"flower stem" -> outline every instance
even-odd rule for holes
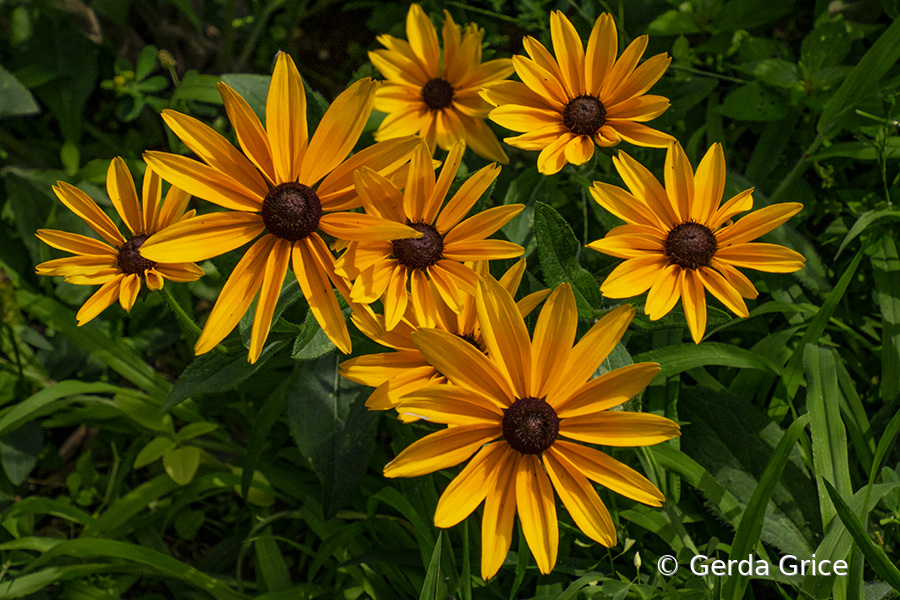
[[[162,287],[159,291],[171,311],[175,314],[183,333],[190,343],[194,343],[200,335],[202,331],[201,329],[188,314],[167,288]]]

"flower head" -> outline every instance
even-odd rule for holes
[[[79,189],[60,180],[53,189],[58,198],[102,238],[104,242],[83,235],[48,229],[38,229],[36,236],[48,245],[76,255],[44,262],[36,266],[37,275],[63,276],[67,282],[82,285],[101,285],[100,289],[87,300],[76,315],[79,327],[88,322],[118,299],[123,309],[130,311],[140,291],[142,277],[150,290],[162,289],[165,279],[181,282],[194,281],[203,275],[203,270],[190,262],[155,262],[143,256],[142,246],[156,234],[178,222],[193,215],[193,211],[184,213],[191,196],[176,187],[171,187],[161,204],[161,180],[149,166],[144,174],[143,201],[139,202],[131,173],[121,158],[117,157],[110,164],[107,175],[108,194],[117,212],[131,233],[126,240],[112,221],[89,196]]]
[[[486,85],[481,95],[496,107],[488,117],[505,128],[526,133],[503,140],[508,144],[526,150],[541,150],[537,163],[539,171],[546,175],[557,173],[566,163],[581,165],[593,156],[594,146],[611,147],[623,140],[640,146],[665,147],[673,138],[642,124],[663,113],[669,106],[668,98],[644,94],[664,73],[671,59],[663,53],[652,57],[638,67],[638,62],[647,47],[647,35],[636,38],[617,60],[617,31],[610,14],[602,14],[595,23],[585,51],[577,31],[561,11],[551,13],[551,34],[556,58],[533,37],[524,37],[523,44],[530,57],[513,56],[513,65],[522,82],[505,81]]]
[[[422,146],[413,155],[405,188],[402,192],[395,184],[371,170],[363,168],[355,174],[356,188],[368,214],[402,225],[407,225],[422,234],[420,238],[356,240],[336,262],[337,272],[354,281],[350,294],[352,301],[368,304],[383,297],[385,313],[385,327],[389,330],[398,325],[406,310],[409,290],[413,307],[421,315],[429,313],[434,302],[431,285],[454,312],[461,312],[465,294],[473,294],[478,276],[464,261],[495,260],[518,257],[525,251],[521,246],[507,241],[485,239],[504,225],[525,207],[519,204],[493,207],[464,220],[465,216],[498,175],[500,169],[492,163],[472,175],[441,208],[461,161],[465,145],[458,141],[451,149],[437,182],[428,150]]]
[[[743,298],[756,298],[758,293],[754,286],[736,267],[745,267],[777,274],[798,271],[806,260],[799,253],[779,245],[750,242],[780,225],[804,208],[800,203],[785,203],[767,206],[733,223],[732,217],[753,207],[752,188],[738,194],[720,206],[724,190],[726,168],[722,145],[713,143],[694,174],[681,145],[676,142],[669,146],[665,166],[665,189],[649,171],[624,152],[612,160],[631,193],[610,184],[595,182],[590,191],[595,201],[627,223],[609,231],[605,237],[586,246],[609,255],[627,259],[610,274],[601,286],[602,293],[611,298],[627,298],[649,291],[644,309],[652,321],[664,317],[681,298],[692,339],[698,344],[705,333],[707,314],[704,288],[740,317],[750,315]]]
[[[608,547],[616,544],[616,532],[611,517],[590,482],[596,482],[637,501],[660,507],[664,496],[643,476],[602,452],[573,442],[619,446],[651,445],[679,435],[679,426],[671,420],[650,414],[608,410],[642,391],[660,369],[656,363],[638,363],[589,379],[623,335],[635,312],[629,307],[620,307],[599,320],[573,348],[578,315],[571,287],[565,283],[553,291],[541,310],[532,339],[513,298],[499,283],[484,277],[477,286],[476,305],[487,355],[451,333],[422,328],[411,336],[422,354],[452,385],[428,386],[401,398],[398,411],[449,426],[410,445],[385,467],[386,477],[416,476],[450,468],[475,455],[443,493],[436,509],[435,525],[448,528],[460,522],[484,501],[481,572],[484,579],[495,575],[510,548],[515,514],[518,510],[523,533],[542,574],[550,572],[556,561],[559,534],[554,489],[579,528],[590,538]]]
[[[409,306],[403,320],[389,331],[384,328],[384,316],[376,315],[374,319],[366,313],[354,314],[353,321],[364,334],[393,351],[360,356],[341,363],[340,374],[351,381],[376,388],[365,402],[370,410],[388,410],[398,405],[401,396],[426,386],[447,383],[446,378],[429,363],[413,342],[412,335],[420,327],[434,328],[448,332],[466,341],[482,352],[486,350],[477,316],[474,296],[466,294],[460,313],[454,313],[438,295],[430,311],[420,315]],[[499,284],[513,296],[518,289],[525,269],[525,259],[521,259],[499,279]],[[549,290],[543,290],[527,295],[516,303],[524,318],[549,294]],[[490,277],[487,260],[470,265],[482,277]]]
[[[399,239],[419,235],[410,228],[369,215],[341,212],[360,205],[353,188],[352,172],[365,165],[388,176],[408,162],[410,152],[422,142],[412,137],[392,140],[371,146],[347,158],[362,132],[372,108],[376,84],[370,80],[359,80],[335,99],[310,140],[307,132],[305,91],[299,74],[289,55],[282,53],[278,59],[267,96],[265,129],[244,99],[224,83],[218,85],[230,120],[235,129],[242,153],[213,129],[191,117],[170,110],[162,111],[166,123],[203,162],[163,152],[147,152],[145,158],[163,177],[196,195],[229,210],[188,219],[146,245],[144,255],[153,260],[199,260],[214,257],[254,241],[228,278],[194,349],[199,354],[209,351],[235,327],[259,290],[248,359],[253,363],[261,353],[287,269],[290,263],[313,315],[338,348],[349,353],[351,343],[344,318],[331,286],[349,296],[349,285],[334,273],[334,258],[319,232],[341,239]]]
[[[484,120],[492,107],[477,94],[482,85],[507,78],[513,71],[510,59],[496,59],[481,63],[483,30],[472,24],[461,30],[446,10],[443,30],[443,61],[435,27],[418,4],[412,4],[407,15],[406,25],[408,41],[381,34],[378,39],[386,49],[370,51],[370,60],[387,80],[376,92],[375,109],[389,113],[375,134],[376,141],[404,135],[421,134],[433,151],[435,144],[447,150],[458,140],[464,140],[473,151],[490,160],[506,163],[508,159],[495,135]]]

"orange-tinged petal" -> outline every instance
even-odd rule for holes
[[[594,141],[590,136],[584,135],[573,137],[567,144],[564,151],[566,159],[570,164],[579,165],[583,164],[592,158],[594,151]]]
[[[523,533],[541,574],[549,574],[556,562],[558,547],[559,532],[553,487],[538,458],[536,455],[520,455],[516,471],[516,501]]]
[[[423,234],[404,224],[395,221],[364,213],[339,212],[324,214],[319,221],[319,229],[324,232],[340,240],[359,241],[387,241],[412,238],[421,238]]]
[[[189,211],[192,213],[189,217],[185,212],[190,201],[191,195],[173,185],[168,190],[160,208],[153,231],[159,231],[174,223],[186,218],[190,218],[195,211]]]
[[[681,145],[674,141],[669,147],[667,152],[664,171],[665,175],[665,185],[668,197],[672,206],[679,217],[679,222],[685,222],[690,219],[694,193],[694,177],[690,163]]]
[[[435,27],[422,9],[418,4],[412,4],[406,17],[406,31],[410,46],[415,54],[425,66],[429,76],[434,77],[438,76],[440,72],[440,48]]]
[[[172,263],[183,262],[195,262],[214,257],[239,247],[256,238],[266,229],[260,216],[256,213],[234,212],[216,212],[180,221],[149,237],[140,250],[141,255],[149,260]]]
[[[157,227],[157,215],[159,211],[161,195],[161,178],[148,166],[145,171],[142,188],[142,231],[146,233],[155,232],[162,227]]]
[[[49,229],[38,229],[35,236],[51,247],[78,255],[93,256],[101,256],[114,261],[118,255],[117,250],[104,243],[89,237],[78,234]]]
[[[499,174],[500,170],[499,166],[492,164],[481,169],[467,179],[448,202],[438,216],[435,225],[438,231],[445,234],[460,223],[475,203],[490,186]]]
[[[559,63],[548,49],[536,39],[531,36],[525,36],[522,41],[523,47],[531,59],[540,67],[553,75],[558,82],[562,85],[562,75]],[[548,97],[546,100],[551,101]]]
[[[690,220],[702,224],[709,223],[721,202],[725,184],[726,166],[724,154],[721,143],[714,143],[708,150],[697,169],[694,179],[694,197],[690,209]]]
[[[665,190],[652,173],[637,161],[623,151],[620,151],[617,157],[613,157],[613,161],[618,172],[635,198],[647,204],[659,218],[667,230],[681,223],[678,215],[670,203]]]
[[[680,428],[675,422],[667,418],[653,414],[622,411],[606,411],[601,413],[568,418],[560,421],[559,435],[584,442],[617,447],[628,447],[653,445],[680,435]]]
[[[237,139],[244,153],[264,176],[270,185],[274,186],[280,183],[275,173],[271,145],[267,134],[257,116],[243,97],[223,82],[218,82],[217,88],[222,98],[229,119],[235,130]],[[296,115],[302,120],[305,116]]]
[[[132,176],[122,157],[116,157],[110,163],[107,173],[107,190],[114,207],[133,235],[143,231],[143,221]]]
[[[670,105],[669,99],[662,96],[648,95],[643,95],[628,99],[608,107],[607,112],[608,119],[617,120],[628,120],[636,122],[644,122],[649,121],[657,117],[666,111]]]
[[[564,167],[567,162],[565,150],[569,142],[577,137],[574,133],[564,133],[540,151],[537,161],[537,166],[540,173],[544,175],[552,175],[557,173]]]
[[[443,384],[434,386],[424,387],[406,394],[400,401],[397,413],[412,415],[422,419],[437,423],[455,425],[478,425],[501,424],[504,413],[494,399],[488,398],[479,393],[460,386]]]
[[[599,96],[602,85],[615,61],[618,48],[618,38],[615,23],[611,15],[603,13],[595,22],[587,44],[585,64],[585,74],[586,92],[596,97]]]
[[[144,153],[144,161],[173,185],[192,195],[207,200],[225,208],[238,211],[260,211],[264,196],[247,189],[228,174],[186,157],[162,152],[149,151]]]
[[[524,249],[519,245],[503,240],[467,240],[445,245],[443,255],[445,259],[460,261],[495,260],[518,257],[524,253]]]
[[[804,206],[800,203],[782,203],[765,207],[745,216],[732,225],[716,232],[717,243],[721,246],[741,244],[758,238],[779,226],[801,211]]]
[[[154,268],[145,271],[144,274],[145,279],[148,289],[156,291],[160,289],[164,286],[165,278]]]
[[[314,233],[293,245],[292,252],[293,269],[313,314],[325,333],[345,355],[351,351],[351,342],[344,317],[333,291],[332,282],[334,258],[318,234]]]
[[[400,321],[406,311],[408,302],[407,281],[407,268],[401,264],[397,264],[394,269],[383,298],[385,314],[385,328],[389,330],[393,329]]]
[[[585,52],[579,34],[572,24],[561,11],[553,11],[550,16],[551,34],[554,51],[559,63],[562,80],[570,98],[580,96],[586,92],[585,81]]]
[[[664,215],[657,214],[649,205],[638,200],[628,192],[616,186],[597,181],[593,185],[589,190],[592,197],[603,207],[627,223],[646,226],[662,230],[668,230],[663,221]]]
[[[412,269],[410,275],[410,297],[411,307],[414,314],[416,322],[419,326],[432,328],[436,326],[436,322],[437,308],[433,292],[424,271],[419,269]]]
[[[406,218],[403,209],[403,197],[401,191],[388,179],[367,167],[362,167],[354,173],[354,184],[357,192],[367,213],[400,223],[404,222]]]
[[[539,127],[536,129],[518,136],[505,138],[504,142],[514,147],[526,150],[542,150],[558,140],[562,135],[569,139],[570,132],[561,121],[551,125]]]
[[[801,254],[780,245],[765,243],[744,243],[723,248],[717,251],[716,258],[735,267],[744,267],[772,273],[790,273],[798,270],[804,266],[805,258]]]
[[[569,99],[561,83],[556,76],[532,60],[515,54],[512,59],[516,72],[523,83],[547,101],[552,102],[554,107],[560,109],[567,104]]]
[[[655,235],[641,234],[608,235],[604,238],[590,243],[585,246],[608,255],[623,258],[635,258],[650,255],[659,255],[665,252],[664,246]]]
[[[250,363],[255,363],[261,354],[270,328],[273,315],[287,270],[291,253],[291,242],[283,239],[276,239],[273,246],[269,251],[265,266],[264,273],[253,321],[248,359]]]
[[[188,282],[197,280],[204,275],[204,271],[196,265],[189,262],[183,263],[157,263],[154,269],[163,277],[171,281],[180,282]]]
[[[495,575],[504,561],[511,545],[516,507],[516,467],[519,455],[505,443],[501,443],[505,451],[501,460],[495,469],[495,475],[484,484],[487,490],[482,525],[482,544],[481,575],[486,581]]]
[[[72,274],[65,273],[65,282],[77,285],[101,285],[116,277],[123,274],[117,265],[116,267],[112,267],[97,269],[85,269],[78,273]],[[60,272],[59,275],[64,275]]]
[[[476,288],[476,303],[482,336],[490,357],[495,361],[501,371],[505,373],[512,385],[513,391],[517,399],[536,395],[531,388],[532,357],[531,342],[528,332],[514,300],[507,290],[491,278],[482,278]]]
[[[682,284],[682,301],[686,319],[693,341],[699,345],[705,332],[707,320],[707,310],[704,285],[694,269],[684,269]]]
[[[515,81],[499,81],[485,85],[480,92],[480,96],[493,106],[498,107],[508,105],[517,105],[542,109],[554,109],[560,116],[558,122],[562,123],[561,111],[563,106],[550,101],[540,96],[523,83]]]
[[[353,382],[368,386],[375,387],[388,380],[410,369],[427,365],[424,359],[418,351],[398,351],[365,355],[344,361],[339,366],[339,372],[341,376]]]
[[[416,86],[419,90],[431,78],[425,71],[425,67],[413,53],[407,42],[385,35],[376,37],[383,44],[389,40],[394,40],[398,46],[385,50],[378,49],[368,52],[368,57],[373,66],[384,76],[386,80],[399,85]],[[405,48],[398,45],[405,44]]]
[[[607,547],[613,547],[617,541],[616,531],[610,514],[585,476],[580,473],[578,469],[569,463],[551,446],[543,455],[543,461],[554,488],[571,516],[577,527],[590,538]]]
[[[46,261],[35,266],[35,270],[38,275],[70,277],[81,274],[94,274],[111,270],[115,273],[120,272],[116,256],[77,255]]]
[[[663,52],[648,59],[634,70],[632,74],[626,79],[621,81],[617,87],[612,90],[608,99],[610,103],[617,103],[645,93],[661,78],[671,62],[671,58]]]
[[[431,196],[426,204],[427,208],[424,218],[425,223],[434,223],[436,218],[445,199],[461,163],[466,146],[465,142],[459,141],[452,146],[438,176],[437,180],[432,189]]]
[[[669,264],[662,270],[649,290],[645,307],[645,312],[651,320],[657,320],[669,313],[681,297],[683,269],[676,264]]]
[[[644,35],[633,40],[617,60],[604,79],[601,85],[599,96],[601,101],[608,100],[612,95],[614,91],[621,83],[629,78],[637,65],[640,58],[646,49],[648,42],[648,36]]]
[[[641,123],[622,119],[608,119],[606,125],[614,129],[617,136],[623,140],[635,145],[648,147],[661,148],[665,148],[674,141],[674,138],[670,135],[651,128]]]
[[[359,273],[352,286],[350,296],[353,301],[368,304],[382,297],[390,283],[395,268],[399,264],[396,260],[380,262],[369,267]]]
[[[561,460],[565,460],[586,477],[621,495],[649,505],[659,507],[665,499],[662,493],[648,480],[642,475],[630,467],[595,449],[562,440],[557,440],[551,449],[555,457]]]
[[[575,337],[578,319],[574,296],[570,285],[566,283],[558,286],[551,294],[541,311],[535,327],[531,350],[534,365],[531,374],[531,396],[553,400],[560,379],[564,374]]]
[[[111,220],[88,195],[74,186],[62,181],[57,181],[57,185],[53,186],[53,190],[62,203],[80,218],[105,240],[117,247],[125,243],[125,239]]]
[[[432,281],[437,286],[436,280],[441,278],[441,285],[446,289],[449,283],[457,295],[474,295],[475,291],[475,287],[478,281],[478,275],[469,267],[457,261],[445,259],[441,260],[429,269],[429,273],[432,277]],[[441,295],[446,299],[445,292],[442,290]]]
[[[629,259],[615,268],[601,285],[601,293],[608,298],[627,298],[639,295],[648,290],[656,280],[660,272],[669,263],[667,257],[662,255],[651,255],[647,256]]]
[[[727,281],[723,276],[713,269],[706,267],[702,267],[695,271],[695,276],[699,278],[705,288],[715,297],[734,313],[741,317],[746,318],[749,316],[749,312],[743,299],[738,291],[732,286]]]
[[[278,238],[271,234],[265,236],[251,246],[245,253],[228,278],[213,308],[201,334],[195,345],[195,353],[199,355],[210,351],[231,332],[246,312],[262,283],[268,258]]]
[[[555,407],[558,417],[562,419],[596,413],[618,406],[636,395],[647,386],[660,370],[659,364],[653,363],[638,363],[625,366],[590,380],[574,393],[569,399],[565,400]]]
[[[312,138],[299,171],[299,179],[301,183],[312,186],[332,171],[347,157],[359,138],[371,112],[377,83],[367,78],[356,82],[336,98],[323,116]]]
[[[82,326],[91,320],[112,304],[119,298],[120,284],[126,275],[120,273],[102,285],[101,288],[90,297],[79,310],[76,316],[78,326]]]
[[[413,341],[426,360],[453,383],[476,391],[505,406],[509,406],[515,397],[507,379],[500,372],[493,362],[467,342],[450,333],[434,329],[421,328],[411,336]]]
[[[501,442],[486,445],[476,454],[460,474],[456,476],[441,496],[436,509],[434,519],[435,526],[443,528],[451,527],[459,523],[475,510],[484,499],[492,485],[488,484],[497,477],[498,469],[506,454],[505,444]]]
[[[121,281],[119,291],[119,300],[120,304],[125,311],[129,313],[133,306],[141,287],[141,276],[137,274],[126,274]]]
[[[269,139],[276,179],[278,183],[297,181],[307,149],[308,132],[305,90],[301,78],[294,62],[287,53],[279,52],[268,93],[266,107],[266,132]],[[302,183],[312,186],[317,179],[312,181],[301,179]],[[314,159],[318,158],[317,154],[310,149],[310,156]]]
[[[366,407],[372,410],[388,410],[398,406],[402,397],[432,384],[446,384],[446,381],[432,366],[427,365],[412,368],[384,382],[375,389],[366,401]],[[419,419],[415,416],[401,414],[397,418],[405,422]]]
[[[491,425],[466,425],[450,427],[429,435],[415,442],[404,450],[393,460],[384,467],[385,477],[415,477],[455,466],[472,456],[481,446],[502,435],[502,429],[498,423]]]
[[[477,154],[489,160],[498,162],[504,164],[508,163],[509,159],[499,141],[496,135],[482,118],[467,118],[463,117],[461,121],[464,129],[465,141],[468,147]]]
[[[558,111],[545,107],[538,108],[525,105],[512,104],[499,106],[490,112],[490,119],[499,125],[513,131],[524,132],[532,131],[536,128],[550,126],[561,123],[561,118]]]
[[[730,199],[716,210],[709,225],[712,230],[718,229],[722,224],[731,219],[738,214],[750,210],[753,205],[752,193],[755,188],[751,188],[741,192]]]
[[[403,205],[406,217],[411,222],[426,222],[425,217],[427,212],[436,212],[435,208],[428,206],[432,199],[435,183],[435,177],[431,157],[431,153],[425,145],[420,145],[413,154],[411,158],[409,173],[403,195]]]
[[[264,197],[268,192],[268,187],[264,179],[248,159],[218,132],[193,117],[167,109],[162,112],[163,119],[172,131],[196,154],[208,165],[217,171],[227,174],[252,196]]]
[[[745,298],[754,299],[758,297],[758,292],[755,287],[745,275],[729,264],[714,257],[710,262],[710,266],[719,271],[725,278],[728,283],[733,287]]]

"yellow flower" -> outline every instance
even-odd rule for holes
[[[383,297],[386,329],[390,330],[398,324],[406,311],[409,287],[413,309],[420,315],[428,313],[434,299],[430,283],[454,312],[461,312],[465,294],[473,294],[478,275],[462,262],[514,258],[524,253],[523,247],[511,242],[485,239],[504,225],[525,207],[519,204],[493,207],[463,221],[464,217],[500,172],[495,164],[488,165],[471,176],[445,205],[441,208],[460,163],[466,145],[458,141],[451,149],[436,182],[430,155],[423,144],[413,155],[404,192],[393,183],[370,169],[363,168],[354,175],[357,190],[368,213],[398,224],[408,225],[423,236],[418,239],[377,239],[353,241],[336,263],[337,273],[354,281],[350,294],[352,301],[367,304]]]
[[[249,361],[254,363],[261,353],[289,262],[315,318],[335,345],[345,353],[350,351],[350,337],[331,284],[348,297],[349,285],[334,273],[334,258],[319,232],[341,239],[395,239],[418,236],[412,229],[368,215],[341,211],[360,206],[351,181],[353,172],[364,165],[389,175],[406,163],[412,150],[422,142],[411,136],[374,145],[347,158],[359,137],[371,112],[375,82],[361,79],[337,97],[323,117],[312,139],[308,139],[305,92],[298,71],[288,55],[281,53],[278,58],[267,97],[265,130],[245,100],[223,82],[218,87],[243,153],[214,130],[191,117],[170,110],[162,111],[166,123],[203,162],[163,152],[147,152],[145,158],[163,177],[195,195],[230,210],[203,215],[182,222],[144,246],[145,256],[154,260],[201,260],[220,255],[254,240],[226,282],[194,349],[198,355],[210,350],[233,330],[259,290],[259,297],[252,327]]]
[[[513,56],[513,64],[522,83],[507,81],[486,85],[481,95],[496,107],[488,117],[503,127],[525,134],[503,140],[516,148],[541,151],[537,163],[539,171],[546,175],[557,173],[567,162],[578,166],[593,157],[594,146],[611,147],[623,140],[640,146],[666,147],[673,137],[642,124],[662,114],[669,106],[668,98],[644,94],[664,73],[671,59],[664,52],[637,66],[648,44],[647,35],[636,38],[616,61],[617,31],[610,14],[602,14],[595,23],[585,52],[576,29],[562,12],[551,13],[551,35],[556,58],[533,37],[524,37],[523,44],[530,57]]]
[[[688,326],[695,342],[700,343],[706,328],[707,312],[704,288],[740,317],[747,317],[749,313],[743,298],[756,298],[758,293],[754,286],[736,267],[744,267],[774,273],[789,273],[801,269],[806,259],[797,252],[775,244],[749,242],[781,225],[804,207],[798,203],[783,203],[765,207],[732,224],[732,217],[753,207],[752,188],[738,194],[720,206],[725,184],[726,166],[721,144],[714,144],[707,152],[695,174],[681,146],[676,142],[669,146],[665,166],[665,189],[647,169],[622,151],[612,160],[631,193],[612,185],[596,182],[589,192],[599,204],[627,223],[609,231],[605,237],[586,246],[609,255],[629,259],[614,269],[601,286],[602,293],[609,298],[628,298],[649,290],[645,310],[651,320],[657,320],[669,312],[681,297]]]
[[[611,446],[638,446],[655,444],[679,435],[679,426],[667,418],[645,413],[608,411],[641,391],[660,370],[656,363],[638,363],[589,379],[624,333],[634,314],[632,307],[619,307],[597,322],[573,348],[578,316],[571,287],[565,283],[552,292],[540,313],[532,340],[514,300],[500,284],[487,277],[478,283],[476,298],[477,312],[487,356],[459,337],[436,329],[420,329],[411,336],[422,354],[452,385],[428,386],[402,398],[397,411],[449,426],[410,445],[384,468],[387,477],[412,477],[450,468],[475,455],[440,497],[434,518],[437,527],[450,527],[460,522],[485,501],[482,525],[482,576],[486,579],[496,574],[508,551],[513,533],[514,514],[518,511],[523,533],[541,572],[549,574],[556,562],[559,535],[554,488],[578,527],[590,538],[608,547],[616,544],[616,531],[611,518],[589,480],[645,504],[660,506],[664,497],[646,478],[604,453],[568,440]]]
[[[438,297],[430,312],[418,317],[409,307],[402,322],[388,332],[384,327],[384,316],[376,315],[373,321],[366,313],[354,314],[353,321],[364,334],[380,344],[395,351],[362,356],[340,363],[340,374],[351,381],[376,388],[367,400],[366,405],[370,410],[385,410],[395,407],[403,395],[417,390],[428,385],[446,383],[446,378],[431,366],[412,341],[412,334],[420,327],[436,328],[453,334],[468,342],[481,351],[485,349],[476,312],[474,295],[466,295],[460,314],[455,313]],[[500,284],[513,296],[518,289],[525,269],[525,259],[521,259],[500,278]],[[524,318],[549,294],[549,290],[542,290],[528,295],[516,303]],[[490,277],[487,260],[473,264],[473,269],[482,277]]]
[[[131,173],[121,158],[117,157],[110,164],[107,175],[107,190],[114,207],[131,233],[127,241],[111,220],[90,197],[78,188],[59,180],[53,189],[59,199],[103,239],[106,243],[78,234],[48,229],[38,229],[36,236],[50,246],[76,255],[44,262],[36,266],[36,274],[50,276],[63,276],[67,282],[82,285],[101,285],[100,289],[87,300],[76,315],[79,327],[90,321],[118,299],[125,312],[130,312],[140,290],[142,276],[150,290],[162,289],[165,279],[178,282],[194,281],[203,275],[203,270],[189,261],[155,262],[143,256],[143,245],[156,234],[165,230],[173,224],[193,215],[193,211],[184,213],[191,196],[172,186],[161,204],[161,179],[149,166],[145,171],[143,189],[143,203],[139,202]]]
[[[476,153],[490,160],[506,163],[508,159],[495,135],[484,120],[492,107],[477,95],[482,84],[503,80],[513,72],[510,59],[497,59],[481,63],[483,31],[473,23],[461,30],[446,10],[443,31],[443,62],[435,28],[419,4],[411,4],[406,23],[408,42],[388,35],[379,35],[378,40],[387,49],[368,52],[371,62],[387,80],[376,92],[375,109],[388,114],[375,134],[375,140],[384,140],[404,135],[421,134],[433,151],[436,143],[445,150],[461,138]]]

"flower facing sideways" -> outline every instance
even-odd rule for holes
[[[481,575],[486,579],[496,574],[510,547],[516,511],[525,537],[541,573],[549,573],[556,562],[559,532],[554,489],[577,526],[590,538],[610,548],[617,542],[613,520],[589,481],[594,481],[625,496],[658,507],[664,497],[646,478],[600,451],[574,442],[615,446],[653,445],[679,435],[679,426],[671,420],[651,414],[607,410],[626,401],[648,385],[660,368],[656,363],[638,363],[588,380],[624,334],[635,312],[625,305],[602,317],[573,348],[578,316],[571,287],[565,283],[553,291],[542,309],[531,339],[515,301],[501,285],[489,278],[480,279],[476,293],[477,311],[487,355],[451,333],[422,328],[411,337],[430,364],[450,381],[451,385],[428,386],[401,398],[398,412],[449,426],[410,445],[384,468],[387,477],[412,477],[451,467],[473,457],[440,497],[435,516],[435,525],[448,528],[462,521],[483,502]]]
[[[743,298],[755,299],[759,292],[737,268],[744,267],[772,273],[790,273],[802,268],[805,258],[797,252],[776,244],[750,242],[785,222],[804,207],[798,203],[785,203],[767,206],[732,223],[732,217],[753,207],[752,188],[738,194],[720,206],[724,190],[726,170],[724,155],[721,144],[713,144],[694,173],[681,145],[674,142],[668,149],[665,165],[665,189],[647,169],[622,151],[613,161],[631,193],[610,184],[595,182],[590,191],[595,201],[627,223],[609,231],[605,237],[586,245],[600,252],[627,260],[613,270],[601,286],[602,294],[611,298],[633,297],[649,290],[645,310],[651,320],[663,318],[681,299],[692,338],[698,344],[705,333],[707,314],[705,289],[737,315],[747,317],[749,313]]]
[[[647,47],[647,35],[636,38],[617,60],[617,30],[610,14],[602,14],[595,23],[585,51],[577,31],[562,12],[551,13],[551,35],[556,58],[533,37],[524,37],[523,44],[530,57],[513,56],[513,64],[521,82],[505,81],[485,85],[481,95],[496,107],[488,114],[491,120],[522,135],[503,139],[507,144],[526,150],[541,150],[537,163],[540,173],[547,175],[558,173],[567,162],[576,165],[584,164],[593,156],[594,146],[609,147],[624,141],[640,146],[665,147],[674,138],[642,124],[663,113],[670,106],[666,97],[644,94],[662,77],[671,59],[664,54],[655,55],[639,66],[638,62]]]
[[[246,100],[222,82],[218,87],[243,153],[214,130],[191,117],[170,110],[162,111],[167,124],[203,162],[164,152],[146,152],[145,159],[168,180],[197,196],[230,210],[202,215],[183,222],[145,245],[145,255],[154,260],[169,260],[177,256],[196,261],[217,256],[253,241],[226,282],[194,348],[197,355],[209,351],[232,331],[260,291],[252,327],[249,360],[255,363],[262,351],[281,288],[290,263],[313,315],[336,346],[345,353],[350,351],[350,336],[332,285],[348,297],[349,285],[334,273],[334,258],[319,232],[341,239],[397,239],[420,235],[410,228],[369,215],[341,211],[360,206],[352,185],[352,173],[363,165],[390,175],[407,163],[411,151],[422,143],[414,137],[392,140],[371,146],[347,158],[360,136],[371,111],[376,86],[372,80],[360,80],[337,97],[322,118],[312,138],[308,137],[305,93],[299,73],[287,53],[278,58],[267,97],[265,130]]]
[[[352,242],[336,264],[337,273],[354,281],[350,295],[352,301],[367,304],[383,298],[386,330],[392,329],[401,321],[409,301],[419,316],[419,322],[424,322],[435,301],[432,286],[454,312],[461,312],[465,294],[473,294],[478,275],[463,262],[468,261],[495,260],[519,257],[525,250],[510,241],[486,239],[508,222],[525,207],[520,204],[493,207],[464,220],[465,216],[498,175],[500,168],[493,164],[484,167],[466,180],[448,202],[441,207],[460,164],[465,145],[458,141],[451,149],[437,181],[428,149],[421,145],[412,157],[405,188],[401,191],[395,184],[370,169],[363,168],[355,174],[356,189],[368,214],[414,229],[422,234],[420,238],[358,240]]]
[[[101,285],[100,289],[87,300],[76,315],[79,326],[87,323],[118,299],[123,309],[130,311],[140,291],[142,277],[150,290],[162,289],[165,279],[178,282],[194,281],[203,275],[202,269],[190,262],[154,262],[142,256],[142,247],[153,235],[194,214],[185,212],[190,196],[173,185],[161,203],[161,179],[150,167],[145,170],[142,201],[139,202],[131,174],[122,159],[117,157],[110,164],[107,175],[107,190],[115,209],[132,235],[126,239],[112,221],[89,196],[75,187],[60,180],[53,189],[59,199],[101,237],[105,242],[78,234],[48,229],[37,230],[37,237],[50,246],[76,255],[44,262],[35,267],[39,275],[63,276],[68,283],[84,285]]]
[[[383,34],[377,38],[386,48],[369,52],[369,59],[387,80],[376,92],[375,109],[388,114],[374,135],[378,141],[411,134],[421,134],[433,151],[436,144],[447,151],[457,140],[464,140],[470,149],[489,160],[506,163],[508,159],[495,135],[484,120],[492,107],[477,94],[483,84],[503,80],[513,72],[512,61],[504,58],[481,62],[483,32],[473,23],[461,30],[446,10],[443,30],[443,62],[435,28],[419,4],[411,4],[405,25],[409,42]]]

